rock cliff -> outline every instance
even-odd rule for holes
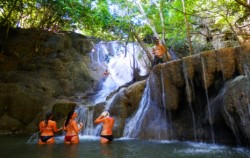
[[[249,125],[250,121],[249,92],[249,82],[250,46],[242,46],[240,47],[206,51],[201,53],[155,66],[150,73],[147,79],[133,84],[128,87],[124,86],[115,93],[110,94],[105,102],[97,104],[94,118],[101,112],[105,105],[109,104],[111,114],[117,119],[114,131],[116,137],[122,137],[127,124],[135,115],[140,108],[146,104],[151,110],[148,114],[143,115],[143,120],[138,128],[137,134],[132,136],[147,139],[171,139],[204,141],[243,145],[250,145]],[[52,108],[56,115],[56,119],[61,125],[67,112],[77,106],[79,102],[79,96],[86,99],[93,90],[93,77],[91,67],[91,62],[88,54],[93,47],[93,39],[78,34],[65,32],[57,34],[33,30],[11,29],[7,33],[5,29],[1,29],[0,40],[0,120],[0,134],[13,133],[29,133],[36,132],[38,123],[43,118],[46,111]],[[163,112],[169,126],[164,128],[156,118]],[[159,137],[153,132],[164,133],[170,132]],[[152,110],[159,109],[158,114],[154,114]]]
[[[0,122],[0,133],[25,133],[37,131],[37,125],[38,121],[44,118],[44,112],[51,109],[56,105],[66,109],[61,116],[64,117],[68,110],[66,110],[76,106],[75,99],[76,93],[81,93],[84,88],[86,91],[91,89],[91,81],[90,72],[88,65],[90,62],[88,55],[93,46],[90,39],[84,36],[78,34],[63,32],[65,33],[55,34],[50,32],[33,30],[15,29],[6,30],[1,27],[0,42],[0,50],[1,48],[0,58],[0,117],[3,121]]]

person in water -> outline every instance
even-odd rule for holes
[[[57,125],[56,121],[53,121],[52,118],[53,116],[51,111],[50,111],[46,113],[45,120],[44,120],[39,123],[39,127],[40,133],[41,131],[40,137],[38,141],[38,144],[53,144],[55,142],[54,133],[58,132],[63,129],[61,128],[57,129]]]
[[[103,74],[104,77],[108,77],[110,74],[107,68]]]
[[[101,137],[100,139],[100,143],[107,143],[112,141],[113,139],[113,134],[112,130],[114,125],[114,118],[110,117],[110,115],[108,111],[104,111],[94,122],[94,123],[99,124],[99,123],[103,123],[102,127],[102,131],[100,137]]]
[[[67,144],[75,144],[79,143],[79,138],[78,134],[81,130],[83,127],[83,123],[80,123],[78,127],[78,125],[75,119],[77,118],[77,113],[74,111],[70,111],[67,116],[64,126],[64,129],[66,132],[64,139],[64,143]]]

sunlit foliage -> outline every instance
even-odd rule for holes
[[[32,28],[53,31],[77,31],[89,36],[94,36],[106,40],[116,40],[134,41],[139,39],[137,38],[146,39],[149,37],[156,36],[161,37],[168,47],[175,48],[184,53],[187,53],[187,48],[189,44],[187,40],[187,26],[190,26],[190,33],[195,53],[204,49],[212,49],[210,42],[212,41],[212,36],[219,35],[227,31],[233,34],[237,41],[241,40],[239,36],[239,27],[244,28],[249,18],[249,4],[242,0],[185,0],[185,6],[181,0],[0,0],[0,25],[3,27],[11,27]],[[185,7],[187,21],[185,21],[183,7]],[[249,36],[244,34],[244,37]]]

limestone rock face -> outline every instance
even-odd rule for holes
[[[140,102],[143,92],[145,88],[146,82],[145,80],[141,81],[135,83],[124,90],[124,94],[126,98],[126,99],[123,100],[123,102],[127,102],[127,105],[131,107],[132,109],[136,109],[138,106]]]
[[[250,46],[241,46],[243,47],[229,48],[224,48],[219,50],[202,52],[198,55],[191,56],[183,58],[180,60],[172,61],[155,66],[147,81],[147,86],[151,87],[150,90],[150,97],[146,99],[153,103],[151,106],[165,107],[167,118],[170,122],[173,132],[172,139],[184,139],[195,140],[199,139],[208,141],[224,143],[237,144],[240,142],[245,145],[250,144],[249,137],[249,116],[247,96],[248,96],[248,80],[239,80],[232,82],[225,90],[224,88],[227,84],[227,82],[240,75],[248,75],[249,71],[250,55]],[[151,135],[146,136],[143,133],[144,138],[154,139],[155,137]],[[142,119],[149,119],[150,115],[145,118]]]
[[[54,108],[55,113],[58,113],[57,118],[62,116],[60,112],[63,111],[68,112],[68,108],[58,105],[60,104],[55,101],[62,96],[65,97],[69,97],[77,93],[87,91],[91,89],[91,78],[88,66],[90,62],[88,54],[93,47],[91,40],[84,36],[73,33],[61,33],[55,34],[50,32],[42,31],[20,29],[10,29],[7,37],[4,36],[7,30],[0,29],[0,46],[2,51],[0,57],[0,117],[3,117],[8,124],[6,124],[0,129],[0,133],[8,131],[11,132],[21,131],[26,132],[37,131],[37,126],[40,120],[44,119],[45,112]],[[65,105],[71,108],[76,104],[72,105]],[[13,121],[15,124],[15,129],[13,129]]]
[[[131,117],[133,113],[137,110],[142,96],[145,88],[146,82],[147,81],[143,80],[135,83],[128,87],[120,89],[120,91],[114,95],[111,99],[110,108],[110,113],[115,117],[115,121],[114,134],[116,137],[121,137],[123,136],[123,132],[126,121],[127,118]]]
[[[126,124],[135,114],[142,104],[148,104],[147,109],[152,110],[140,118],[143,123],[141,127],[150,129],[145,132],[140,128],[141,134],[137,137],[148,139],[170,139],[203,141],[219,143],[235,144],[249,146],[250,142],[249,89],[250,45],[240,47],[206,51],[195,55],[157,65],[152,70],[147,79],[128,86],[120,87],[115,93],[111,93],[104,102],[89,106],[94,109],[94,118],[98,117],[105,107],[109,106],[110,113],[116,119],[114,130],[115,137],[122,137]],[[88,55],[93,46],[90,38],[73,33],[62,33],[56,34],[49,32],[41,32],[33,30],[10,29],[8,37],[0,33],[0,46],[2,51],[0,55],[0,120],[0,134],[21,133],[32,133],[38,131],[38,122],[44,119],[45,112],[52,109],[59,126],[63,125],[65,117],[69,111],[78,106],[78,94],[85,94],[82,98],[90,97],[93,87],[93,81],[91,69],[91,60]],[[160,121],[164,122],[167,129],[163,128]],[[161,138],[158,130],[166,137]],[[7,31],[0,28],[1,32]]]
[[[239,76],[232,81],[228,83],[225,93],[223,97],[224,97],[223,112],[224,119],[225,119],[227,124],[231,129],[234,133],[239,144],[245,144],[250,141],[250,121],[249,123],[250,117],[250,110],[249,102],[250,88],[250,80],[249,76]]]

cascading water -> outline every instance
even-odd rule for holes
[[[96,135],[99,131],[100,133],[100,126],[97,126],[95,129],[94,126],[93,118],[94,110],[94,106],[88,106],[80,105],[82,106],[78,106],[80,107],[76,109],[76,111],[78,114],[77,122],[82,122],[84,126],[83,125],[84,129],[84,130],[81,131],[81,134],[84,135]]]
[[[162,97],[161,92],[157,92],[157,90],[153,88],[155,87],[153,86],[149,86],[156,83],[155,80],[154,83],[150,84],[150,79],[147,80],[147,85],[144,91],[140,104],[136,113],[129,121],[125,126],[124,133],[122,134],[126,137],[133,138],[139,138],[160,139],[169,139],[171,136],[171,125],[168,121],[166,114],[166,108],[158,101],[161,101]],[[155,76],[151,74],[152,79],[154,80]]]
[[[205,72],[206,68],[205,70],[205,65],[203,57],[200,55],[202,67],[203,79],[204,83],[204,87],[207,101],[208,116],[210,127],[211,125],[211,134],[213,143],[215,143],[215,140],[213,127],[211,115],[211,111],[210,106],[208,93],[207,89],[206,76]]]
[[[96,118],[93,118],[94,114],[95,105],[102,102],[106,102],[108,96],[117,89],[121,86],[132,81],[133,80],[134,70],[139,70],[139,75],[142,76],[146,75],[148,72],[147,66],[149,62],[142,50],[137,43],[129,43],[124,45],[120,42],[115,41],[113,42],[101,42],[95,45],[95,47],[90,54],[90,58],[92,63],[92,67],[95,67],[96,76],[101,76],[101,78],[98,82],[98,84],[101,88],[93,98],[95,98],[91,101],[89,101],[92,105],[82,105],[77,109],[78,113],[78,122],[84,122],[84,130],[82,131],[82,135],[98,135],[102,127],[99,125],[95,127],[93,121]],[[104,76],[103,73],[104,71],[98,73],[98,69],[101,70],[107,70],[108,75]],[[105,110],[109,110],[109,103],[105,103]]]
[[[99,82],[100,85],[102,85],[101,89],[98,93],[95,98],[94,104],[105,101],[107,96],[116,89],[120,86],[125,84],[129,82],[133,79],[133,74],[135,69],[139,69],[139,73],[142,77],[147,74],[147,67],[148,63],[147,59],[143,53],[142,49],[135,43],[129,43],[126,45],[124,45],[120,42],[115,41],[113,42],[101,42],[95,45],[95,49],[91,53],[92,65],[100,65],[99,69],[108,69],[109,75],[102,78]]]
[[[162,96],[162,105],[163,109],[166,109],[164,110],[163,111],[163,115],[165,119],[170,121],[169,122],[169,123],[168,124],[166,120],[167,125],[165,126],[170,128],[169,129],[168,131],[170,131],[169,133],[171,139],[173,135],[173,128],[171,123],[170,122],[172,122],[172,115],[170,109],[167,109],[165,108],[166,104],[166,97],[167,95],[165,91],[164,77],[164,73],[163,70],[164,70],[162,67],[161,71],[161,75],[162,93],[161,92]]]
[[[191,91],[188,77],[187,70],[187,66],[186,62],[183,61],[183,71],[186,87],[187,99],[189,107],[191,111],[192,115],[193,126],[194,134],[194,138],[196,142],[197,140],[197,136],[196,127],[195,116],[192,104],[191,102],[192,98],[192,91]]]

